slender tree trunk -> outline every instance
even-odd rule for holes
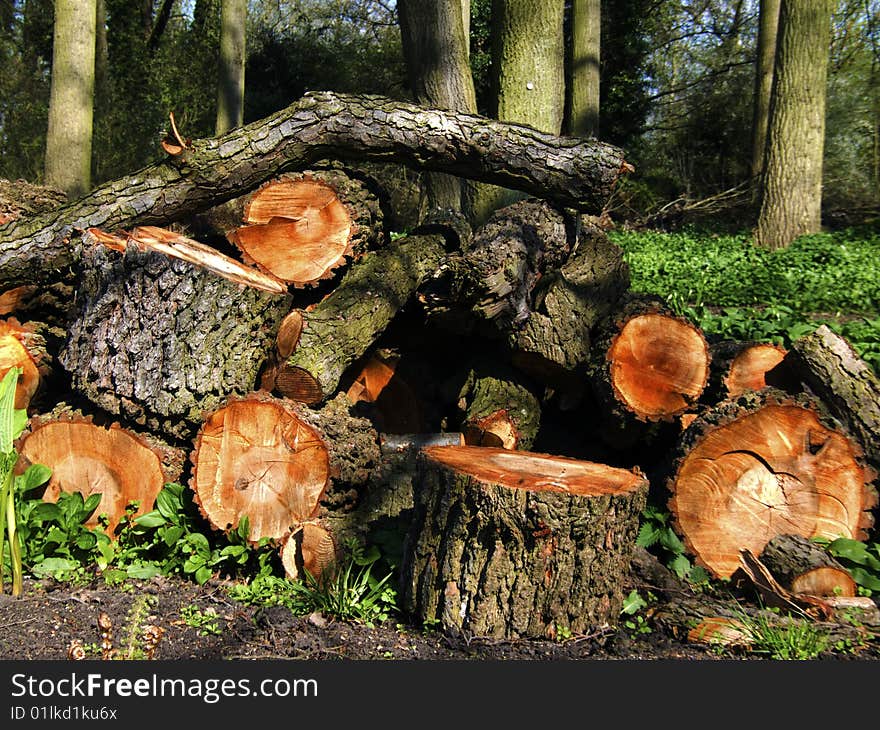
[[[45,165],[45,184],[64,190],[71,197],[80,197],[91,188],[91,159],[96,27],[96,0],[57,0],[56,5],[51,89]]]
[[[830,35],[831,0],[783,0],[780,13],[779,34],[761,196],[761,204],[755,238],[757,244],[770,249],[785,248],[798,236],[819,231],[821,226],[822,172],[825,131],[825,104]]]
[[[774,57],[776,49],[779,14],[781,0],[761,0],[757,46],[755,84],[753,112],[753,140],[751,171],[755,199],[757,199],[760,177],[763,169],[774,67]]]
[[[401,0],[398,9],[403,48],[407,63],[412,91],[419,103],[455,111],[476,112],[476,98],[468,57],[468,37],[465,31],[464,11],[467,4],[469,25],[469,2],[465,0]],[[426,176],[426,202],[427,212],[438,209],[460,212],[462,208],[463,183],[459,178],[441,173],[431,173]]]
[[[492,0],[492,63],[493,83],[496,93],[496,118],[503,121],[523,123],[545,132],[560,134],[564,111],[564,2],[560,0]],[[506,189],[487,189],[476,205],[478,222],[485,221],[492,212],[524,196]]]
[[[223,0],[221,11],[220,55],[216,131],[217,136],[243,124],[243,109],[245,74],[247,0]]]
[[[571,107],[570,131],[573,136],[598,136],[599,125],[600,63],[601,35],[601,0],[572,0],[572,65],[570,89]]]

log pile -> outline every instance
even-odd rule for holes
[[[618,178],[630,170],[620,150],[593,140],[560,139],[525,127],[368,97],[309,94],[282,113],[219,138],[169,147],[167,160],[52,211],[9,221],[0,230],[0,295],[6,319],[0,326],[0,370],[23,366],[19,402],[33,418],[20,446],[23,461],[46,463],[54,472],[45,499],[63,490],[104,493],[101,509],[111,531],[131,500],[147,510],[164,480],[187,483],[205,520],[217,531],[232,530],[247,516],[250,542],[272,541],[291,580],[331,575],[345,541],[395,530],[401,544],[399,584],[409,616],[452,632],[501,638],[550,636],[618,622],[641,512],[648,499],[667,499],[677,529],[693,558],[717,577],[728,578],[743,566],[742,551],[804,552],[777,536],[864,538],[873,526],[878,435],[877,384],[829,332],[803,339],[788,354],[767,343],[711,343],[696,324],[674,314],[659,297],[632,294],[624,255],[596,222]],[[350,159],[384,160],[518,188],[531,196],[497,212],[476,231],[451,214],[395,236],[379,185],[344,165]],[[44,307],[54,341],[14,319],[24,312],[37,323],[33,291],[48,291],[59,281],[74,288],[66,307]],[[42,398],[41,363],[53,363],[65,376]],[[52,408],[72,400],[83,416],[61,416]]]

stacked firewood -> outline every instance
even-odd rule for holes
[[[1,283],[6,319],[0,330],[0,370],[23,366],[17,402],[33,415],[19,446],[23,461],[52,467],[46,500],[65,490],[100,492],[111,530],[133,499],[145,510],[168,480],[188,484],[205,518],[218,530],[233,529],[247,515],[251,540],[273,539],[291,579],[331,570],[345,536],[368,540],[379,530],[396,529],[404,542],[399,579],[405,609],[417,622],[439,621],[445,630],[500,637],[545,636],[617,623],[642,510],[651,495],[665,499],[690,553],[715,576],[727,579],[742,567],[742,551],[758,554],[776,535],[864,538],[872,525],[880,390],[876,378],[841,339],[823,329],[786,352],[766,343],[711,343],[696,324],[672,312],[659,297],[633,294],[624,255],[594,218],[628,165],[619,150],[592,140],[565,140],[514,125],[377,99],[321,94],[307,96],[284,113],[213,140],[169,148],[170,159],[43,216],[21,217],[0,228]],[[517,187],[531,196],[498,211],[476,231],[454,212],[436,212],[404,234],[393,231],[381,181],[341,157],[389,158],[414,166]],[[32,303],[50,287],[64,285],[75,295],[41,308]]]

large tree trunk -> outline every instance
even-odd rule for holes
[[[573,0],[571,7],[571,24],[572,28],[571,49],[570,116],[570,134],[577,136],[598,136],[599,131],[600,91],[601,7],[601,0]]]
[[[620,175],[631,169],[620,149],[594,140],[569,141],[524,126],[492,121],[479,116],[429,109],[380,97],[319,92],[306,95],[296,103],[270,117],[235,130],[220,138],[196,141],[166,161],[140,170],[137,174],[101,186],[86,197],[47,215],[6,225],[0,232],[0,289],[50,280],[76,261],[79,249],[71,242],[76,230],[97,227],[111,230],[134,225],[164,225],[253,190],[283,168],[302,169],[332,153],[342,158],[392,159],[411,166],[519,188],[562,205],[595,212],[602,208]]]
[[[466,33],[461,0],[400,0],[398,10],[403,49],[409,71],[410,85],[418,103],[438,108],[473,113],[477,111],[475,92],[468,57],[468,37]],[[455,211],[462,211],[462,181],[454,176],[441,173],[430,173],[425,177],[427,217],[436,208]]]
[[[623,599],[623,585],[629,573],[629,562],[647,492],[647,481],[639,473],[561,457],[476,446],[424,448],[425,461],[416,494],[416,505],[402,572],[404,610],[421,623],[438,622],[444,632],[500,638],[552,637],[562,629],[577,633],[618,622]]]
[[[763,170],[766,147],[771,95],[774,72],[774,59],[776,51],[779,15],[781,0],[760,0],[760,8],[755,77],[755,93],[753,107],[752,150],[751,174],[753,181],[753,190],[756,198],[759,191],[761,177]]]
[[[830,35],[831,0],[783,0],[780,13],[778,42],[761,195],[761,204],[755,236],[756,244],[772,249],[784,248],[800,235],[817,232],[821,229],[822,178],[825,129],[825,104]]]
[[[216,134],[221,135],[243,124],[245,72],[246,41],[247,0],[223,0],[221,12],[220,47],[220,57],[217,102]]]
[[[564,2],[536,0],[492,0],[492,81],[496,97],[494,116],[500,120],[526,124],[548,133],[560,134],[564,111],[565,80],[564,57]],[[522,197],[518,189],[488,188],[482,191],[475,207],[475,222],[480,225],[495,210],[509,204]]]
[[[56,0],[56,7],[52,75],[45,163],[45,184],[64,190],[71,197],[79,197],[91,188],[91,160],[96,24],[96,0]]]

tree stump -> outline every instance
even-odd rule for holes
[[[859,444],[829,419],[818,402],[804,396],[789,396],[771,387],[717,405],[698,416],[681,435],[676,448],[672,474],[667,483],[672,496],[668,502],[679,534],[696,560],[718,578],[729,578],[739,567],[741,550],[746,549],[757,555],[774,536],[788,533],[811,537],[863,539],[873,522],[871,511],[877,504],[877,492],[871,484],[873,472],[865,466]]]
[[[857,595],[857,585],[848,571],[825,550],[815,543],[800,535],[794,534],[777,535],[769,541],[759,556],[760,561],[767,567],[782,587],[795,594],[805,594],[815,596],[836,596],[853,597]]]
[[[638,529],[639,516],[645,504],[648,482],[640,473],[562,457],[485,447],[448,446],[426,448],[402,573],[404,610],[423,624],[437,623],[445,632],[498,638],[551,637],[564,628],[576,633],[617,622],[623,601],[623,586]]]
[[[77,311],[70,326],[68,339],[58,358],[70,375],[73,388],[99,407],[156,431],[184,440],[191,439],[202,423],[202,415],[218,407],[228,396],[250,393],[256,386],[261,366],[272,347],[279,323],[290,308],[291,298],[263,275],[217,253],[169,243],[167,232],[159,237],[154,230],[136,229],[128,240],[122,239],[124,251],[115,250],[114,237],[84,247]]]

